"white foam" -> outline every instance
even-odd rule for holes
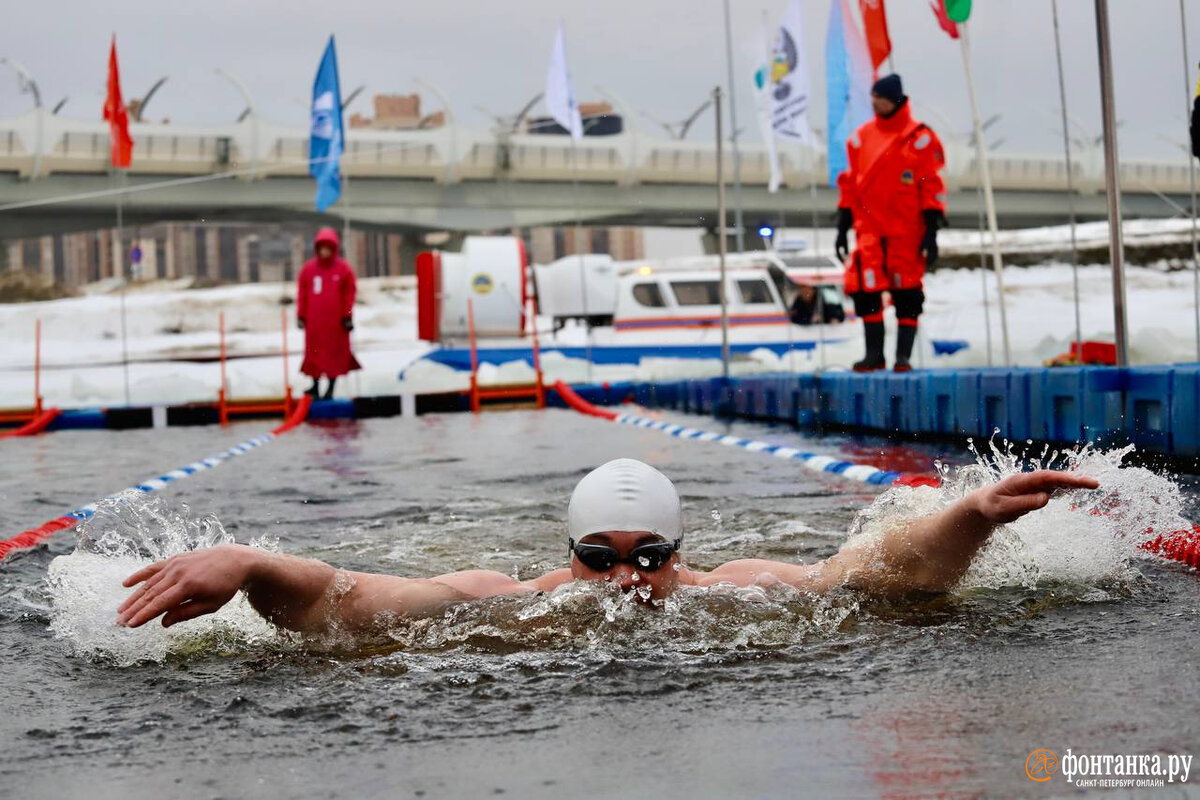
[[[156,620],[134,630],[115,625],[117,608],[132,591],[123,587],[122,580],[145,565],[178,553],[233,541],[214,517],[190,518],[186,505],[178,511],[167,508],[161,498],[138,496],[121,501],[106,501],[98,505],[97,514],[83,525],[80,543],[72,554],[56,557],[49,566],[46,580],[52,608],[50,628],[78,656],[119,666],[149,661],[161,662],[169,656],[201,651],[227,651],[261,646],[265,642],[284,641],[277,629],[257,614],[241,594],[215,614],[180,623],[165,630]]]

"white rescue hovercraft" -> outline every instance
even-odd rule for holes
[[[473,368],[469,337],[474,327],[478,363],[498,365],[532,358],[530,298],[536,297],[541,351],[602,364],[638,364],[645,358],[688,359],[721,359],[721,322],[717,256],[619,262],[604,254],[566,256],[548,265],[528,266],[522,241],[514,237],[466,237],[462,252],[423,251],[417,261],[419,338],[439,346],[422,358],[465,372]],[[764,251],[728,255],[725,261],[729,348],[735,359],[764,348],[781,357],[791,352],[814,353],[819,346],[845,342],[850,334],[840,322],[846,318],[840,265],[831,259],[784,252]],[[825,324],[795,324],[792,319],[817,322],[824,316]],[[797,294],[807,295],[797,304]]]

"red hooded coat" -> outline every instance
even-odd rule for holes
[[[945,163],[941,142],[931,129],[913,119],[908,103],[904,103],[890,118],[877,117],[861,126],[847,143],[849,169],[839,176],[839,207],[852,209],[856,236],[855,247],[846,266],[845,289],[848,293],[917,288],[921,286],[925,268],[925,258],[919,253],[926,228],[922,213],[927,210],[945,211],[945,185],[939,173]]]
[[[330,259],[313,258],[305,264],[298,278],[297,319],[304,321],[306,337],[305,356],[300,372],[315,378],[320,377],[335,378],[361,368],[350,348],[350,332],[344,328],[343,320],[351,318],[356,294],[356,280],[351,266],[338,256],[340,239],[332,228],[322,228],[314,239],[314,251],[322,242],[332,245],[334,254]]]

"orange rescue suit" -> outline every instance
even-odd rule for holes
[[[931,210],[945,213],[945,185],[939,173],[945,162],[941,141],[929,127],[913,119],[909,105],[906,101],[889,118],[876,117],[859,128],[847,142],[849,168],[838,177],[839,207],[852,210],[856,237],[855,246],[846,265],[844,287],[847,294],[880,292],[891,289],[911,289],[921,287],[926,264],[920,249],[926,226],[922,213]]]

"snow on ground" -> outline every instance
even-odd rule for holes
[[[298,373],[304,333],[294,327],[294,306],[281,304],[282,288],[277,285],[245,285],[203,290],[182,289],[178,284],[152,284],[131,289],[127,296],[130,402],[139,405],[216,400],[220,366],[171,359],[216,355],[218,346],[217,317],[225,311],[229,354],[264,354],[228,361],[231,398],[279,396],[282,390],[280,311],[286,308],[291,352],[289,376],[297,390],[307,387],[308,379]],[[42,393],[47,403],[65,407],[116,405],[124,402],[124,374],[121,366],[120,295],[109,293],[55,301],[0,306],[0,407],[27,406],[32,401],[33,320],[42,319]],[[416,340],[415,290],[411,279],[361,279],[353,346],[365,369],[340,382],[339,396],[458,390],[467,387],[466,375],[429,362],[415,363],[431,346]],[[928,275],[920,346],[913,361],[926,368],[988,365],[985,318],[991,320],[994,364],[1003,364],[994,274],[974,270],[946,270]],[[1127,277],[1132,362],[1142,364],[1197,360],[1193,274],[1129,266]],[[1067,350],[1074,335],[1071,268],[1063,263],[1005,270],[1010,341],[1015,364],[1032,366]],[[721,373],[717,360],[647,359],[637,366],[611,365],[588,368],[585,362],[547,353],[542,366],[548,379],[609,381],[713,376]],[[1091,266],[1080,268],[1082,333],[1085,339],[1113,340],[1111,279],[1107,267]],[[862,355],[861,328],[852,322],[846,329],[830,328],[830,336],[849,336],[850,342],[826,348],[825,367],[844,368]],[[760,350],[733,367],[734,375],[788,369],[789,360]],[[481,369],[481,382],[510,382],[531,378],[531,369],[521,363]],[[952,356],[933,357],[932,339],[968,340],[971,347]],[[820,356],[795,353],[790,360],[791,369],[809,371],[822,367]],[[560,344],[583,344],[582,330],[568,328],[556,337]],[[888,314],[888,361],[894,348],[894,323]],[[983,314],[982,287],[986,278],[990,314]],[[397,376],[407,368],[404,383]]]

